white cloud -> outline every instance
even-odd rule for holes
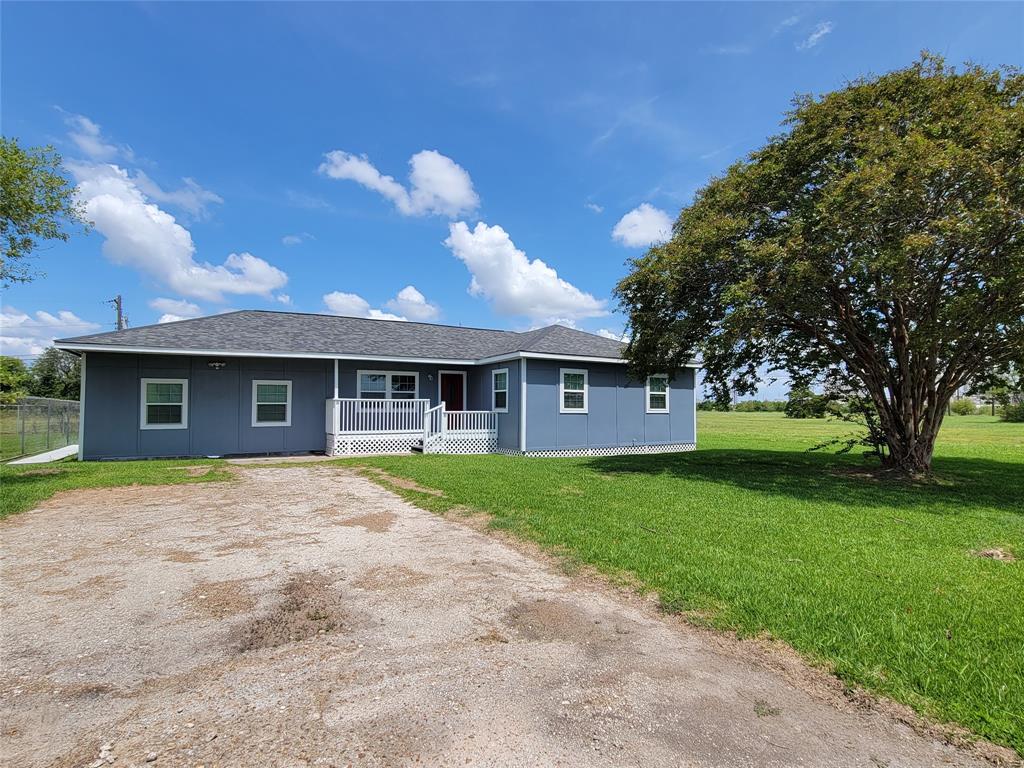
[[[747,55],[753,52],[753,48],[750,44],[737,43],[732,44],[727,44],[712,46],[706,49],[710,53],[717,55],[728,56],[740,56]]]
[[[787,28],[796,25],[801,20],[801,16],[797,15],[792,15],[780,21],[775,27],[772,34],[776,35],[783,31]]]
[[[385,303],[385,307],[396,313],[412,320],[421,321],[428,321],[436,319],[441,314],[438,306],[428,301],[424,295],[411,284],[404,288],[392,299]]]
[[[612,237],[624,245],[631,247],[644,247],[668,240],[671,235],[672,220],[666,212],[656,208],[646,202],[623,216],[612,230]]]
[[[158,203],[165,203],[176,207],[192,220],[203,220],[209,217],[208,206],[212,204],[221,204],[225,201],[214,192],[205,189],[192,178],[186,177],[182,179],[183,186],[176,190],[164,190],[142,171],[137,171],[134,178],[134,182],[147,197]]]
[[[156,298],[149,301],[149,306],[154,309],[163,313],[158,319],[158,323],[164,323],[187,319],[199,316],[202,312],[199,306],[191,302],[168,298]]]
[[[126,171],[115,165],[87,163],[67,163],[68,167],[79,183],[78,194],[85,207],[86,216],[106,239],[103,246],[104,253],[114,263],[136,269],[182,296],[220,302],[226,294],[250,294],[268,297],[287,283],[287,275],[264,260],[248,253],[231,253],[221,265],[194,261],[195,247],[189,232],[170,215],[151,201]]]
[[[804,40],[796,44],[797,50],[805,50],[810,49],[819,44],[823,38],[832,32],[834,28],[833,22],[829,21],[825,21],[817,24],[813,32]]]
[[[287,294],[282,293],[274,296],[274,299],[278,302],[285,305],[291,305],[292,301],[291,296]]]
[[[603,213],[604,207],[598,204],[591,202],[585,203],[585,208],[593,212],[598,214]]]
[[[472,231],[463,221],[449,224],[449,237],[443,242],[468,268],[472,276],[469,291],[471,295],[484,297],[490,300],[499,314],[526,317],[534,321],[568,321],[607,314],[606,302],[580,290],[559,276],[555,270],[539,259],[530,260],[523,251],[517,249],[507,233],[499,225],[491,226],[479,221]]]
[[[388,320],[405,321],[405,317],[384,312],[378,309],[372,308],[366,300],[357,294],[336,291],[324,295],[323,300],[325,305],[332,314],[344,316]]]
[[[133,153],[130,147],[123,145],[117,145],[111,142],[102,135],[101,126],[83,115],[65,113],[65,122],[70,128],[69,137],[79,150],[92,160],[99,161],[109,161],[120,158],[129,160],[133,159]]]
[[[408,216],[436,214],[452,217],[474,211],[479,205],[479,199],[468,173],[454,161],[434,150],[421,151],[410,158],[409,188],[404,187],[391,176],[381,174],[365,155],[359,156],[335,149],[325,155],[325,161],[318,167],[320,173],[334,179],[354,181],[390,200],[401,214]]]
[[[596,335],[612,340],[625,342],[629,340],[630,336],[623,331],[615,332],[605,328],[601,328],[596,331]]]
[[[39,355],[48,347],[52,345],[54,339],[88,334],[101,328],[100,324],[84,320],[68,310],[61,310],[54,314],[40,310],[30,315],[6,303],[0,311],[0,352],[5,355],[26,357]]]
[[[300,233],[291,234],[283,236],[281,240],[282,244],[289,247],[298,245],[307,240],[315,239],[312,235],[306,232],[302,232]]]

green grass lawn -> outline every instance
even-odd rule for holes
[[[839,456],[805,450],[824,438],[849,431],[848,425],[818,420],[787,420],[779,414],[699,413],[699,450],[687,454],[568,459],[525,459],[492,455],[386,457],[348,461],[378,467],[444,493],[442,498],[396,489],[423,506],[439,510],[463,504],[490,513],[494,526],[516,532],[580,562],[654,590],[668,609],[687,613],[694,620],[752,635],[767,632],[831,669],[844,680],[893,697],[938,720],[954,721],[1024,754],[1024,425],[1002,423],[986,416],[946,418],[933,465],[938,479],[919,486],[879,480],[863,470],[873,465],[859,455]],[[974,553],[996,546],[1019,557],[1014,563],[979,557]]]
[[[189,459],[122,462],[80,462],[69,460],[45,464],[12,466],[0,464],[0,518],[30,509],[59,491],[81,488],[92,488],[134,485],[156,485],[201,482],[230,479],[231,474],[220,461]],[[213,465],[207,474],[193,476],[185,468],[200,465]]]

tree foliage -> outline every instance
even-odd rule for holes
[[[67,226],[87,226],[82,205],[75,199],[75,186],[60,173],[61,157],[50,146],[25,149],[19,146],[17,139],[0,138],[0,237],[2,252],[0,259],[0,285],[31,281],[35,275],[28,262],[40,241],[51,240],[67,241],[70,237]]]
[[[5,355],[0,357],[0,403],[7,404],[16,402],[20,398],[28,394],[28,390],[31,379],[30,372],[21,359]]]
[[[81,368],[80,358],[54,347],[49,347],[38,357],[32,366],[29,392],[32,396],[72,400],[78,400],[80,395]]]
[[[670,241],[635,261],[616,293],[628,314],[632,333],[627,355],[637,375],[676,367],[699,353],[707,382],[718,399],[755,390],[759,365],[786,372],[796,387],[831,378],[842,381],[871,401],[886,443],[885,463],[910,473],[929,471],[934,441],[951,395],[980,374],[1024,358],[1024,76],[1016,69],[948,68],[940,58],[925,53],[914,65],[819,97],[798,96],[784,124],[787,130],[703,188],[678,218]]]

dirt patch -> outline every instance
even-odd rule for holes
[[[213,618],[221,619],[247,612],[255,606],[255,600],[248,590],[245,580],[236,579],[217,582],[200,582],[185,596],[185,602],[195,612]]]
[[[975,556],[1005,562],[1013,562],[1017,559],[1012,552],[998,547],[993,547],[974,552]]]
[[[39,469],[30,470],[19,473],[19,476],[27,477],[40,476],[46,476],[62,474],[63,470],[55,468],[43,468]]]
[[[319,635],[337,632],[343,629],[349,620],[341,605],[340,597],[326,578],[316,573],[308,573],[291,577],[281,591],[281,599],[269,613],[250,622],[241,631],[235,646],[242,652],[274,647],[310,639]]]
[[[200,477],[209,474],[213,467],[212,465],[197,465],[193,466],[187,466],[179,467],[178,469],[186,472],[189,477]]]
[[[365,514],[339,521],[337,524],[343,526],[358,527],[362,527],[370,532],[377,533],[384,533],[388,532],[398,516],[390,512],[375,512]]]
[[[124,587],[124,580],[105,575],[98,575],[89,578],[72,586],[63,588],[42,590],[42,594],[54,596],[77,596],[108,597]]]
[[[412,570],[403,566],[385,567],[374,567],[360,577],[353,581],[353,585],[362,589],[379,590],[395,589],[412,586],[426,582],[429,578],[428,574]]]
[[[168,562],[183,563],[197,563],[204,562],[205,558],[200,557],[191,551],[182,549],[164,550],[161,555],[164,560]]]
[[[554,641],[566,641],[588,644],[607,638],[615,629],[606,626],[602,618],[594,618],[576,604],[568,601],[540,599],[532,602],[516,604],[507,610],[504,617],[504,623],[524,639],[543,642]]]
[[[392,475],[381,469],[373,467],[364,467],[363,470],[366,474],[373,475],[385,481],[389,484],[398,488],[438,497],[442,497],[446,494],[441,490],[422,486],[409,479]]]

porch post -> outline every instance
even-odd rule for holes
[[[339,361],[335,358],[333,362],[333,399],[337,400],[339,397]]]

